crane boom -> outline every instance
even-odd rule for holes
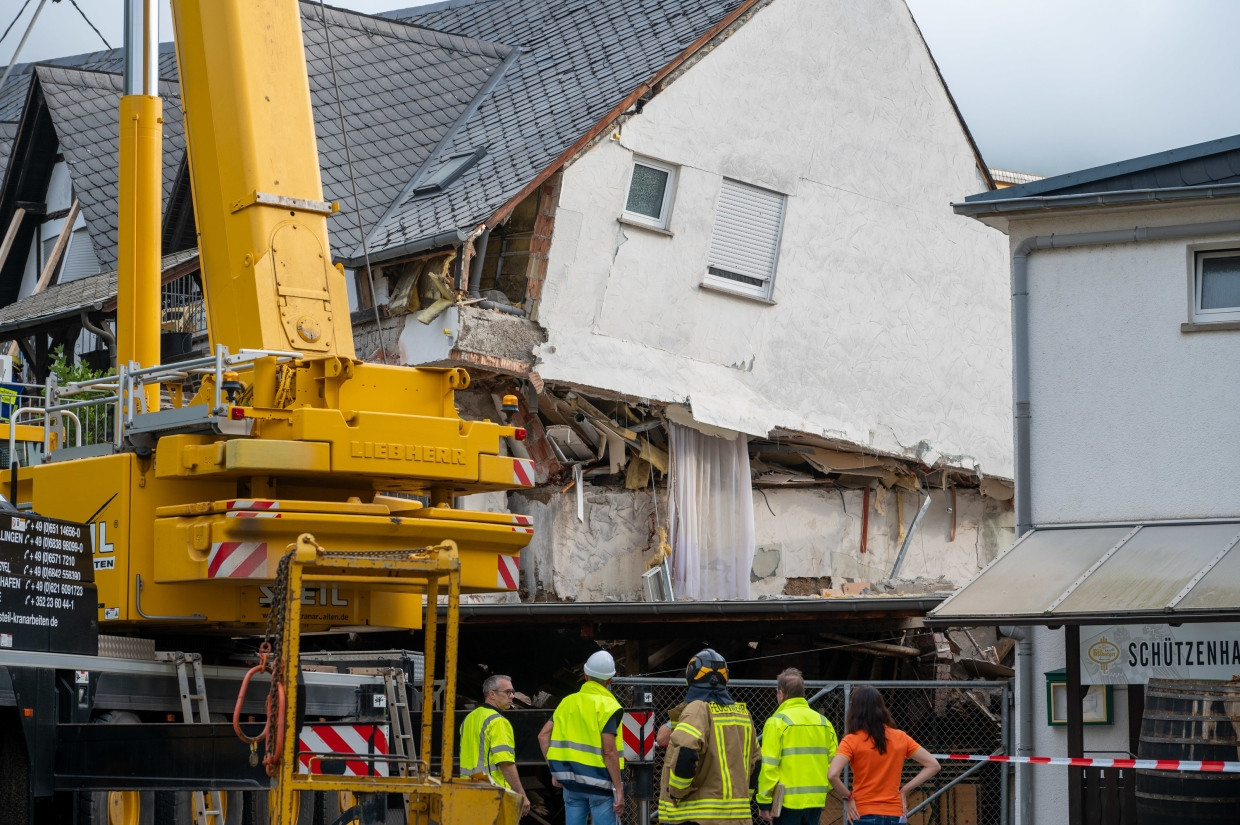
[[[332,263],[326,223],[334,205],[324,202],[298,3],[243,0],[179,0],[173,3],[174,28],[196,218],[210,341],[234,349],[289,350],[315,357],[355,358],[344,275]]]

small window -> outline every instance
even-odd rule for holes
[[[624,213],[627,220],[659,229],[667,229],[676,177],[675,167],[642,158],[634,162]]]
[[[724,178],[721,187],[708,258],[707,272],[703,281],[705,285],[761,299],[770,299],[778,257],[786,199],[786,195]]]
[[[1198,252],[1196,256],[1196,269],[1194,281],[1194,320],[1199,322],[1240,320],[1240,249],[1223,250]]]
[[[486,153],[486,148],[482,147],[471,152],[451,156],[446,159],[432,172],[415,186],[411,196],[415,198],[437,195],[446,190],[472,166],[480,160]]]

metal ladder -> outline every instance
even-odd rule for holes
[[[172,662],[176,665],[179,691],[184,719],[187,723],[200,724],[210,723],[210,719],[201,654],[173,652],[157,654],[159,658]],[[194,825],[225,825],[224,793],[216,790],[191,792]]]
[[[409,707],[405,673],[401,667],[388,668],[384,673],[385,691],[390,725],[389,748],[397,771],[401,777],[409,777],[410,769],[416,754]],[[405,810],[409,810],[411,799],[410,794],[403,794]]]

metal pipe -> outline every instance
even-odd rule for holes
[[[1017,756],[1029,756],[1033,754],[1033,709],[1034,705],[1033,684],[1034,667],[1033,658],[1032,629],[1023,627],[1008,626],[999,628],[1001,633],[1017,641],[1015,668],[1017,719],[1015,751]],[[1016,780],[1017,823],[1027,823],[1032,821],[1032,791],[1033,773],[1029,764],[1018,764],[1013,766]]]
[[[91,322],[87,312],[84,310],[79,313],[80,321],[83,327],[88,331],[94,334],[106,344],[110,354],[111,363],[114,369],[116,361],[116,342],[115,335],[106,328],[106,324],[102,324],[97,326]]]
[[[1169,226],[1160,226],[1059,235],[1030,236],[1020,241],[1012,252],[1011,286],[1012,290],[1014,437],[1015,441],[1015,532],[1018,539],[1032,528],[1030,446],[1032,416],[1029,381],[1030,377],[1028,311],[1029,290],[1028,259],[1034,251],[1181,239],[1209,235],[1240,234],[1240,221],[1219,221]]]
[[[158,12],[154,0],[126,0],[124,12],[124,50],[123,95],[135,95],[158,96]]]
[[[924,500],[906,534],[905,539],[898,553],[889,578],[893,579],[897,578],[904,562],[906,555],[912,539],[922,519],[929,508],[930,502],[930,495],[926,491]]]
[[[483,265],[491,232],[490,228],[483,225],[484,229],[475,243],[475,249],[468,282],[468,295],[475,298],[480,297],[480,285]]]

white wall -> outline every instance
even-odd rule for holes
[[[565,173],[538,319],[550,334],[537,369],[543,378],[665,401],[686,401],[701,422],[763,436],[776,427],[826,435],[884,452],[979,468],[992,475],[1011,477],[1010,338],[1006,244],[999,233],[950,211],[949,203],[982,188],[975,159],[905,6],[898,0],[852,3],[841,0],[776,0],[657,96],[622,127],[619,140],[606,140],[577,160]],[[715,200],[724,176],[787,193],[788,202],[772,305],[700,289],[713,222]],[[670,227],[673,237],[619,224],[634,152],[681,166]]]
[[[1029,257],[1032,514],[1035,523],[1234,516],[1240,511],[1234,491],[1233,468],[1240,463],[1240,383],[1229,379],[1225,366],[1235,361],[1240,331],[1181,332],[1181,323],[1188,321],[1189,241],[1140,243],[1035,252]],[[1031,234],[1068,233],[1234,219],[1234,211],[1199,209],[1160,209],[1012,225],[1012,244]]]

